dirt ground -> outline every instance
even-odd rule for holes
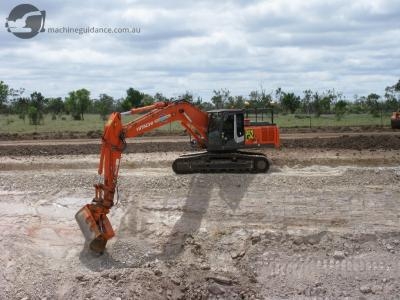
[[[96,172],[98,144],[85,142],[63,143],[36,144],[31,142],[0,144],[0,266],[0,299],[302,299],[398,299],[400,292],[400,149],[398,135],[378,135],[338,137],[287,138],[281,150],[265,149],[273,164],[268,174],[215,174],[175,175],[171,169],[172,161],[188,149],[177,150],[182,144],[150,139],[147,145],[131,143],[131,152],[123,157],[119,183],[119,200],[109,216],[117,234],[108,244],[106,253],[100,256],[90,253],[84,246],[84,240],[74,219],[74,213],[93,198],[93,184],[99,180]],[[90,148],[92,144],[95,150],[70,151],[65,149]]]
[[[282,149],[327,149],[374,150],[400,150],[400,131],[388,131],[384,132],[357,133],[353,132],[343,134],[337,132],[325,133],[317,132],[281,134],[281,145]],[[16,141],[10,140],[0,141],[0,156],[25,156],[78,155],[95,154],[99,153],[100,139],[77,139],[71,140],[57,139],[55,140],[22,140]],[[127,148],[125,149],[125,153],[142,153],[165,152],[177,151],[180,152],[194,151],[198,150],[191,147],[188,136],[166,136],[162,137],[140,137],[128,140]]]

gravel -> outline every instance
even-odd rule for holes
[[[354,159],[352,151],[289,150],[276,153],[273,170],[267,174],[217,174],[175,175],[169,166],[176,153],[138,154],[126,156],[119,181],[120,201],[111,211],[110,219],[116,231],[116,237],[109,241],[106,252],[101,256],[90,253],[84,245],[83,238],[74,220],[74,213],[93,197],[93,183],[97,181],[96,168],[97,156],[3,157],[0,161],[0,229],[0,265],[0,299],[97,299],[106,296],[111,299],[258,299],[303,299],[307,297],[332,299],[370,297],[378,299],[393,299],[400,294],[400,275],[398,270],[400,235],[398,219],[400,212],[398,197],[400,191],[399,158],[395,151],[360,152]]]

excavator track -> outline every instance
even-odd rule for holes
[[[235,152],[206,152],[184,155],[176,159],[173,163],[172,167],[175,173],[180,174],[203,173],[264,173],[268,171],[270,166],[270,163],[267,157],[263,154],[250,152],[237,151]]]

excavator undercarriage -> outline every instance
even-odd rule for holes
[[[218,173],[222,172],[239,173],[264,173],[268,171],[270,164],[269,159],[264,155],[265,154],[239,151],[234,152],[206,152],[183,155],[175,160],[172,165],[173,171],[178,174],[203,173]]]

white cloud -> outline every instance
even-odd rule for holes
[[[353,94],[382,93],[387,85],[393,84],[399,79],[400,59],[400,43],[397,38],[400,32],[400,3],[394,0],[320,1],[281,0],[257,1],[185,1],[181,0],[157,1],[122,0],[116,1],[73,1],[68,2],[36,1],[36,6],[47,11],[46,27],[57,26],[132,26],[141,28],[140,35],[118,34],[99,34],[83,35],[42,33],[30,40],[21,40],[13,36],[4,29],[0,31],[0,71],[3,75],[1,79],[14,88],[24,87],[30,92],[37,90],[48,96],[66,96],[69,91],[83,87],[90,89],[94,98],[101,93],[108,93],[116,97],[123,97],[126,89],[131,86],[148,93],[162,92],[168,96],[175,96],[189,90],[208,100],[214,89],[227,88],[234,94],[248,95],[250,91],[262,87],[269,91],[280,87],[299,93],[306,89],[321,90],[331,88],[342,91],[350,98]],[[5,18],[17,1],[0,4],[1,15]]]

